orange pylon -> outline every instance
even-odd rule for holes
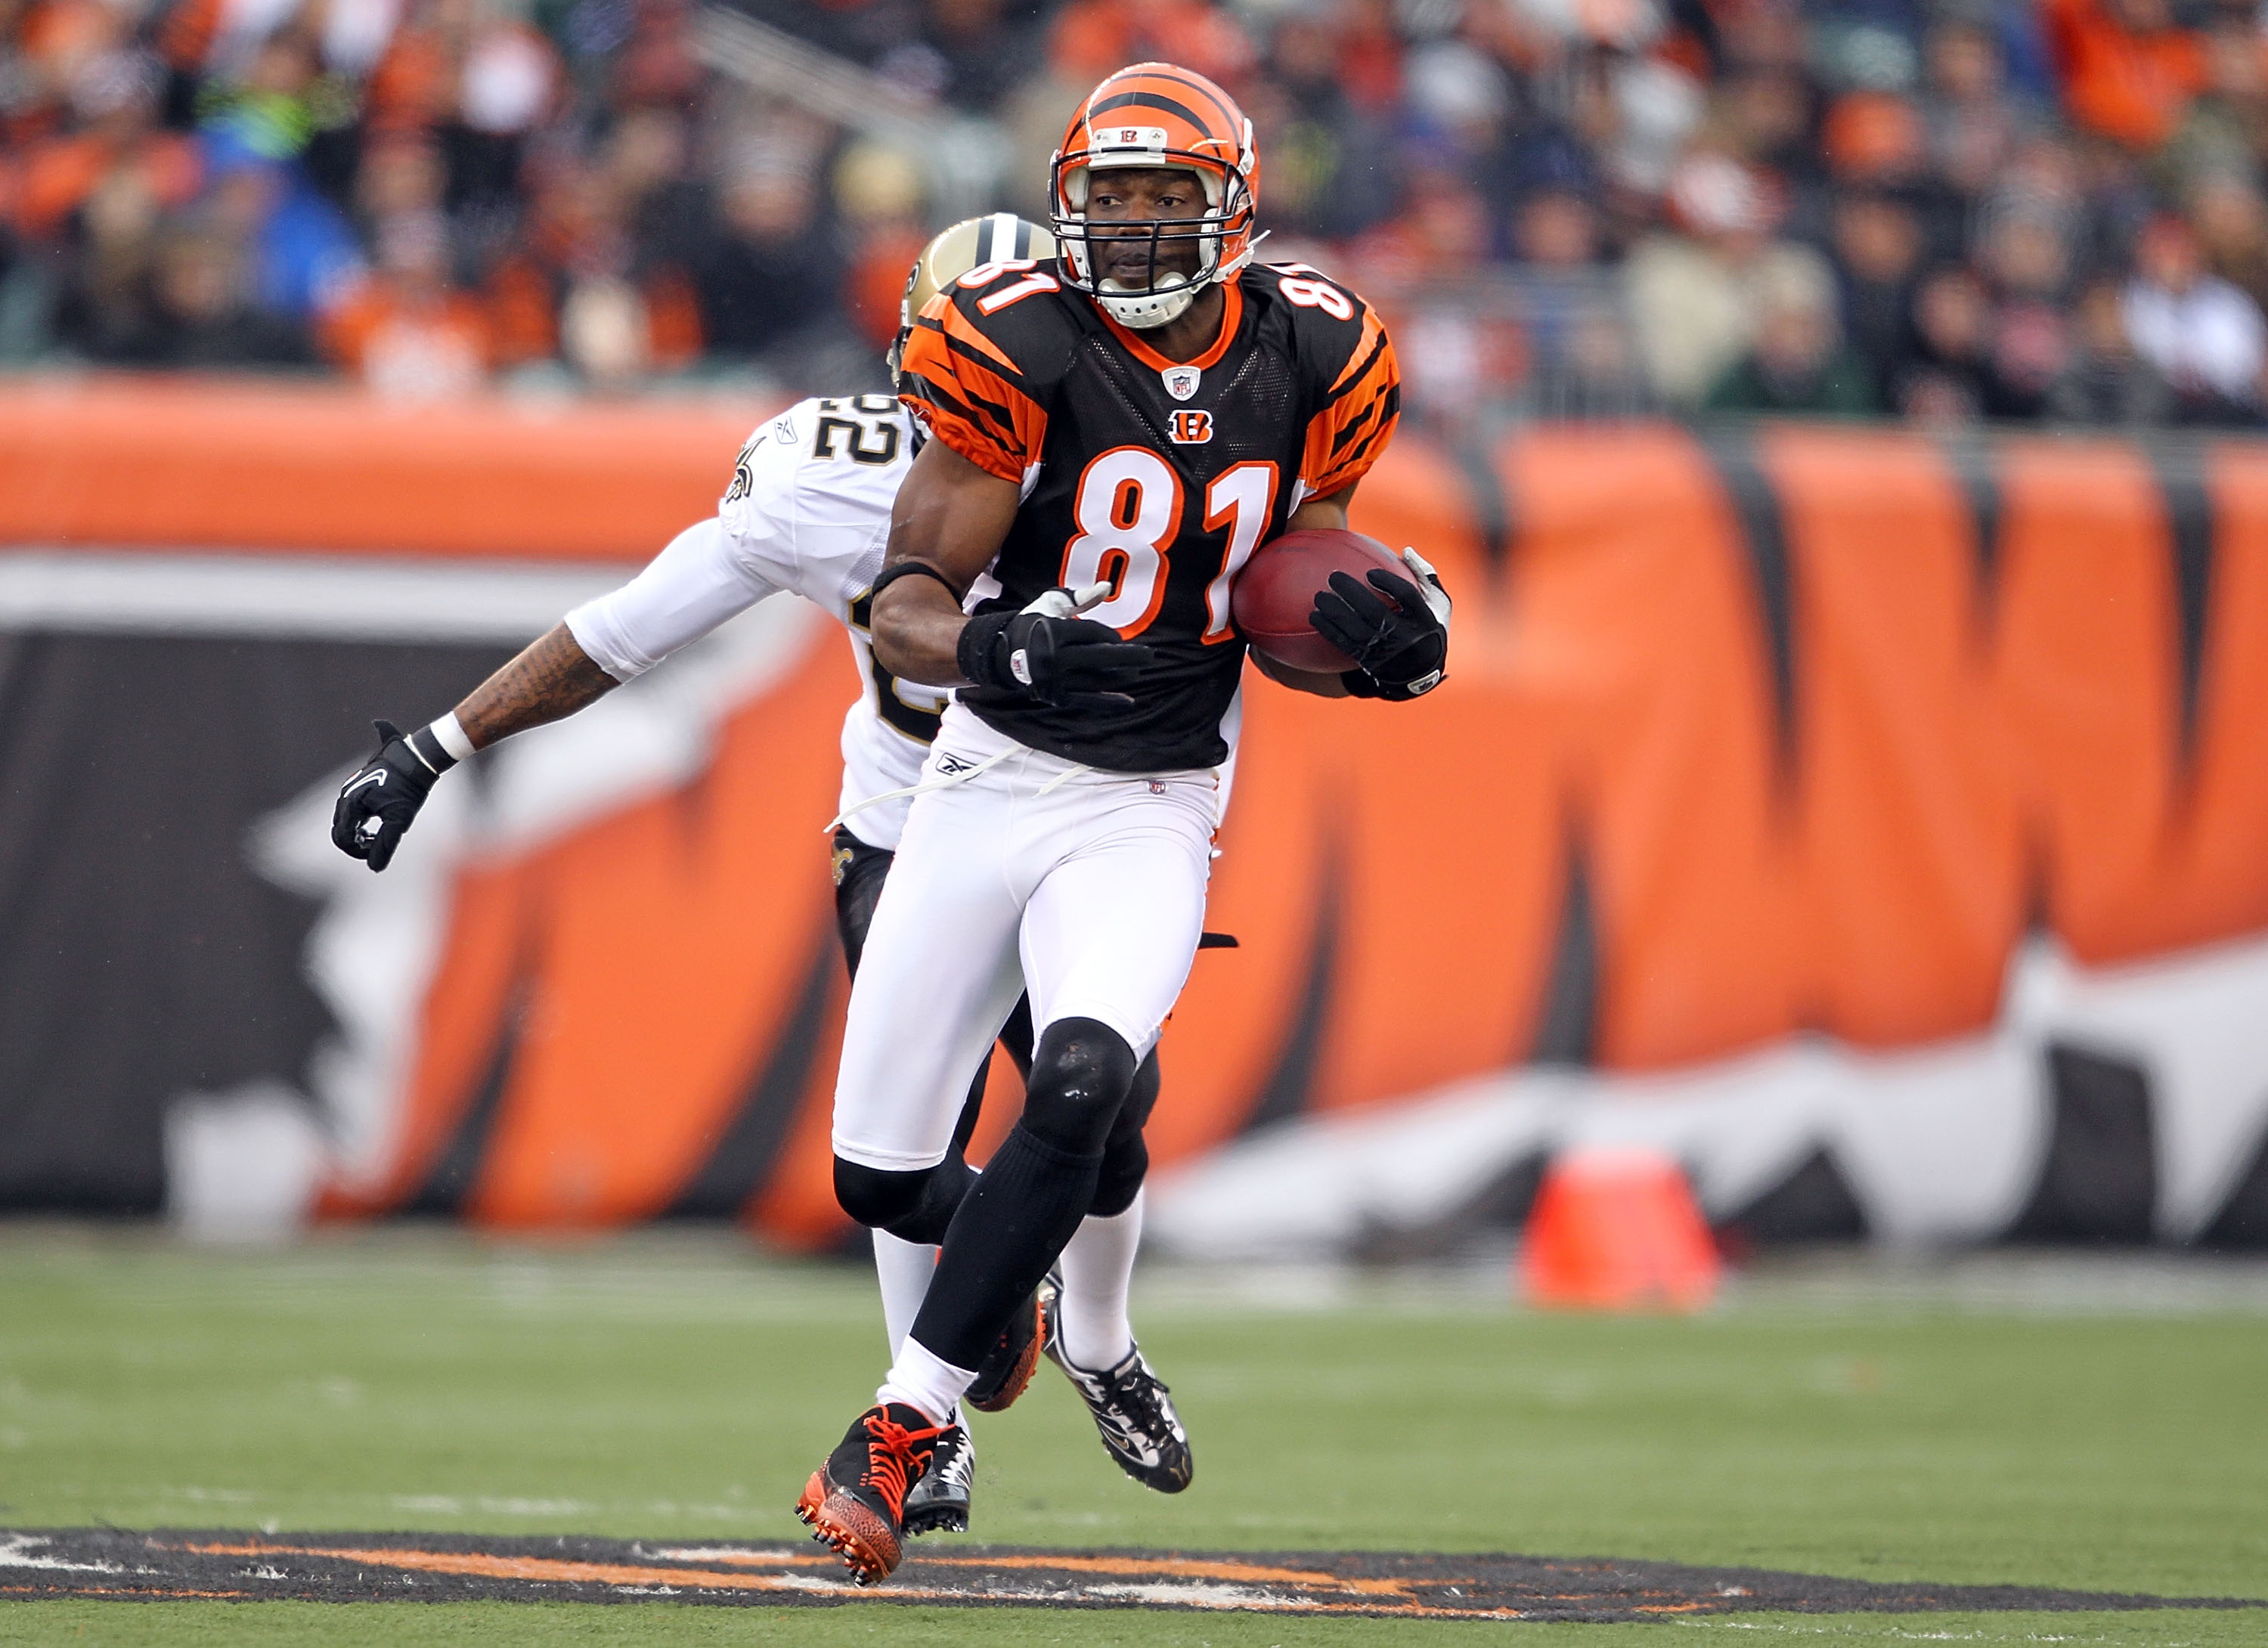
[[[1532,1305],[1559,1308],[1695,1310],[1708,1303],[1722,1271],[1712,1239],[1679,1164],[1664,1151],[1639,1147],[1577,1148],[1555,1159],[1545,1174],[1526,1225],[1518,1269],[1521,1291]]]

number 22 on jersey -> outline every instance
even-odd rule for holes
[[[1111,626],[1130,638],[1145,631],[1158,615],[1170,574],[1170,549],[1180,534],[1183,504],[1182,479],[1156,452],[1144,446],[1114,447],[1089,462],[1082,475],[1073,505],[1079,533],[1066,546],[1060,583],[1071,589],[1102,579],[1112,584],[1112,594],[1084,615]],[[1230,592],[1236,576],[1254,551],[1272,512],[1278,484],[1277,466],[1270,461],[1237,463],[1213,479],[1205,488],[1204,529],[1227,533],[1221,562],[1206,591],[1207,622],[1202,639],[1211,644],[1231,639]]]

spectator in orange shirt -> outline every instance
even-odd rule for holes
[[[449,273],[446,225],[437,214],[400,213],[379,224],[377,271],[361,288],[331,312],[321,327],[325,350],[378,394],[401,400],[435,400],[466,394],[482,385],[493,364],[495,345],[486,306],[453,287]]]
[[[2044,0],[2043,11],[2049,41],[2063,80],[2066,105],[2076,123],[2141,152],[2155,150],[2177,129],[2191,98],[2207,84],[2207,63],[2203,43],[2194,33],[2176,26],[2168,0]]]
[[[909,157],[880,145],[859,143],[846,152],[835,168],[832,186],[843,218],[849,256],[844,287],[848,319],[870,355],[879,357],[895,341],[908,269],[926,243],[922,180]]]
[[[1251,41],[1229,12],[1198,0],[1073,0],[1057,16],[1048,50],[1054,70],[1070,82],[1084,85],[1129,63],[1166,59],[1229,85],[1251,67],[1256,55]]]
[[[542,169],[529,225],[487,281],[498,365],[515,366],[556,357],[592,383],[611,386],[648,372],[681,370],[700,356],[706,335],[692,283],[670,255],[670,234],[637,232],[641,195],[652,181],[618,150],[603,167],[560,159]]]
[[[195,146],[184,137],[154,129],[159,70],[152,59],[138,53],[119,49],[84,62],[74,75],[66,107],[78,129],[26,147],[15,202],[15,220],[27,239],[37,240],[58,234],[106,182],[123,170],[136,173],[158,208],[171,210],[194,196],[201,181],[201,166]]]

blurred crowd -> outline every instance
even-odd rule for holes
[[[1414,414],[1436,420],[1726,411],[2085,424],[2253,423],[2268,416],[2268,33],[2252,0],[0,0],[0,363],[343,372],[397,397],[434,397],[497,381],[594,387],[721,379],[828,392],[877,385],[906,265],[934,226],[996,204],[1043,216],[1046,158],[1076,99],[1116,66],[1166,57],[1214,77],[1241,99],[1261,136],[1263,258],[1308,258],[1380,302],[1395,327]]]

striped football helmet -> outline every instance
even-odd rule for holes
[[[1076,111],[1051,166],[1050,205],[1054,234],[1064,252],[1067,283],[1095,298],[1120,324],[1145,329],[1167,324],[1182,313],[1207,283],[1230,282],[1252,257],[1259,163],[1250,121],[1227,94],[1205,77],[1172,65],[1150,62],[1125,68],[1107,77]],[[1091,240],[1138,239],[1139,223],[1089,226],[1086,213],[1092,173],[1101,168],[1183,169],[1196,173],[1206,198],[1202,217],[1150,221],[1150,273],[1144,287],[1102,286],[1095,277]],[[1199,266],[1193,276],[1158,270],[1161,242],[1197,241]]]
[[[900,325],[895,339],[886,356],[895,386],[898,381],[904,348],[917,317],[931,298],[957,280],[984,265],[1019,260],[1043,261],[1056,255],[1056,241],[1048,230],[1009,213],[1002,212],[966,219],[942,231],[927,243],[911,268],[902,298]]]

